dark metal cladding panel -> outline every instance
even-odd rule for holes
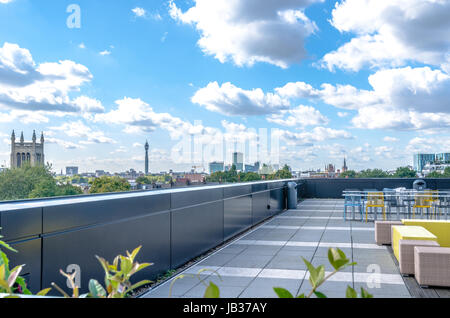
[[[170,194],[161,194],[159,195],[145,196],[128,198],[112,199],[93,201],[88,202],[63,205],[56,205],[43,208],[43,229],[44,233],[48,233],[97,224],[105,223],[132,217],[165,211],[170,209]]]
[[[0,234],[4,237],[3,240],[6,241],[16,240],[38,235],[42,233],[42,208],[30,208],[32,209],[27,209],[7,211],[0,212]]]
[[[209,202],[217,201],[223,199],[223,188],[205,188],[203,189],[187,191],[177,192],[171,194],[171,208],[176,209],[184,207],[196,205]]]
[[[263,191],[268,189],[268,184],[266,183],[257,183],[252,185],[252,192],[258,192]]]
[[[252,192],[252,186],[250,185],[245,185],[241,186],[236,186],[228,187],[224,188],[224,199],[241,196],[249,194]]]
[[[273,182],[268,184],[268,189],[275,189],[283,187],[284,183],[282,182]]]
[[[224,200],[224,239],[227,240],[240,233],[246,230],[252,226],[252,195],[245,196]]]
[[[252,221],[253,225],[257,224],[269,217],[270,217],[269,201],[270,195],[270,191],[265,191],[263,192],[253,193],[252,196]]]
[[[11,242],[9,243],[12,247],[18,251],[18,253],[10,252],[4,250],[8,257],[10,261],[10,270],[16,266],[25,264],[22,271],[20,275],[25,278],[28,287],[32,293],[38,293],[41,289],[41,238],[34,238],[27,240],[23,241]]]
[[[270,191],[270,199],[269,203],[270,207],[270,214],[273,215],[277,214],[284,210],[286,205],[286,198],[284,190],[284,188],[279,188]]]
[[[170,267],[170,212],[166,211],[142,217],[126,220],[120,222],[100,225],[74,231],[45,236],[43,238],[43,287],[50,287],[51,282],[56,282],[61,288],[66,288],[66,280],[59,273],[59,269],[67,270],[67,265],[76,264],[81,268],[81,293],[87,292],[89,279],[93,278],[103,283],[104,279],[104,271],[95,256],[101,256],[111,263],[116,255],[126,255],[126,250],[130,252],[138,246],[143,246],[136,259],[139,263],[148,262],[154,264],[133,276],[133,283],[145,279],[153,280],[158,275],[165,273]]]
[[[171,238],[172,246],[171,250],[172,254],[172,268],[176,268],[184,264],[194,258],[221,244],[224,240],[223,231],[224,226],[223,211],[223,201],[210,203],[182,209],[172,210],[172,226],[171,230],[172,236]]]

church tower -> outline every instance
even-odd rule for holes
[[[149,146],[148,141],[146,141],[145,148],[145,174],[148,175],[149,173],[149,159],[148,154]]]
[[[21,134],[20,141],[17,143],[14,129],[11,136],[11,148],[10,165],[11,169],[15,168],[19,168],[27,164],[34,166],[43,166],[45,161],[44,152],[44,139],[43,132],[41,135],[41,142],[37,144],[37,139],[35,131],[33,131],[32,142],[25,142],[23,132]]]

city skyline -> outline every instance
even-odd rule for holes
[[[46,132],[45,160],[51,163],[55,171],[78,165],[83,173],[100,169],[115,173],[133,168],[144,171],[145,163],[143,152],[145,140],[150,140],[149,162],[150,172],[187,171],[194,165],[204,164],[205,171],[215,158],[202,158],[202,162],[176,163],[171,153],[183,136],[199,134],[211,141],[218,135],[230,142],[244,138],[250,139],[262,128],[279,137],[280,164],[289,164],[293,170],[319,169],[332,162],[340,168],[344,155],[351,169],[381,168],[387,170],[413,164],[413,153],[450,153],[450,74],[450,35],[445,24],[428,23],[446,16],[450,11],[449,3],[422,1],[420,6],[407,6],[400,0],[377,5],[369,0],[279,2],[259,11],[238,1],[215,0],[229,15],[227,20],[206,0],[108,3],[108,10],[104,10],[104,1],[76,1],[80,9],[79,25],[70,23],[71,13],[66,10],[72,2],[64,0],[52,3],[23,0],[0,1],[0,166],[9,164],[12,129],[30,134],[33,130]],[[418,21],[423,32],[417,37],[408,26]],[[397,12],[399,20],[386,19],[393,12]],[[262,34],[260,38],[251,37],[253,31]]]

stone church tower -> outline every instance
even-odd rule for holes
[[[23,131],[21,134],[20,141],[16,142],[15,132],[13,130],[11,137],[11,156],[10,163],[11,169],[16,168],[22,167],[24,164],[28,163],[32,166],[44,165],[45,161],[44,152],[44,136],[42,132],[40,139],[40,143],[36,143],[36,134],[34,130],[33,133],[32,142],[24,142]]]

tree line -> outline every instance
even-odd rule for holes
[[[418,178],[417,172],[409,167],[398,167],[393,175],[389,173],[380,169],[368,169],[358,172],[353,170],[349,170],[340,174],[340,178]],[[450,168],[446,168],[443,173],[441,173],[434,171],[426,176],[426,178],[450,178]]]

